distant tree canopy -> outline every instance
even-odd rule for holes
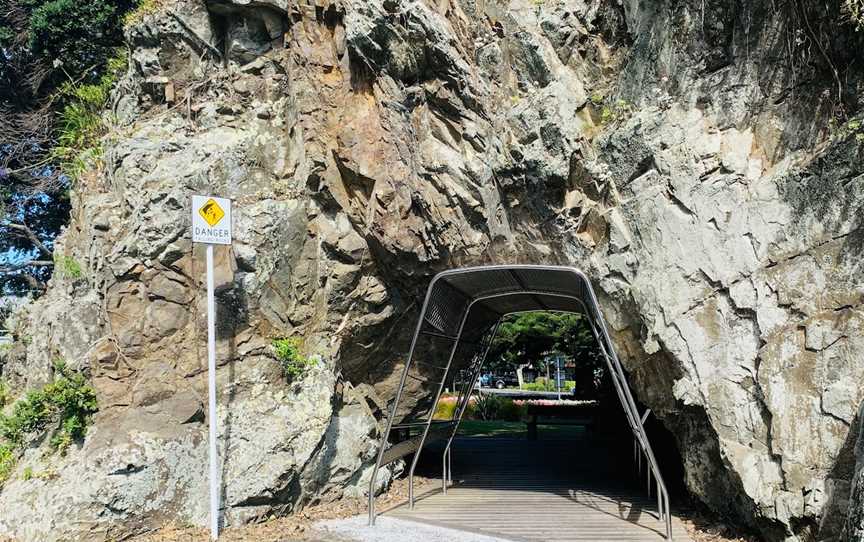
[[[55,151],[64,107],[68,105],[63,85],[95,83],[99,81],[116,49],[122,42],[123,17],[137,2],[132,0],[0,0],[0,296],[42,290],[53,268],[53,240],[68,220],[70,179],[62,171]]]
[[[595,341],[588,325],[581,315],[572,313],[529,312],[511,316],[501,324],[487,356],[487,366],[491,371],[514,370],[520,366],[527,364],[539,370],[543,370],[544,359],[547,354],[558,352],[575,357],[577,364],[594,366],[598,364]]]

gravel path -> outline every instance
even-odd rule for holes
[[[325,531],[347,539],[365,542],[506,542],[506,540],[477,534],[382,516],[377,519],[374,527],[368,527],[368,516],[363,515],[344,519],[322,521],[315,524],[314,529],[318,531]]]

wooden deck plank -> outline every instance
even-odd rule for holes
[[[589,441],[571,441],[535,442],[512,439],[476,439],[457,439],[453,451],[453,474],[455,483],[445,495],[439,490],[419,497],[412,511],[406,503],[385,513],[393,517],[522,542],[603,542],[659,542],[665,540],[665,524],[658,519],[656,495],[648,496],[645,484],[635,479],[635,473],[622,477],[621,467],[612,463],[601,447]],[[673,505],[672,533],[674,542],[691,542],[690,538]]]

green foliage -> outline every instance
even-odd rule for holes
[[[15,466],[17,459],[13,448],[9,445],[0,443],[0,485],[2,485],[10,476]]]
[[[454,416],[458,405],[455,397],[442,397],[437,404],[434,413],[433,418],[437,420],[451,420]]]
[[[34,476],[34,475],[32,467],[27,466],[24,470],[22,474],[22,480],[27,481],[31,480]]]
[[[487,421],[497,420],[510,421],[519,421],[524,415],[525,407],[520,403],[516,403],[511,399],[494,394],[482,393],[477,395],[469,412],[465,413],[467,417]]]
[[[68,221],[70,212],[69,189],[73,180],[99,160],[102,151],[97,144],[100,134],[99,115],[94,115],[93,102],[104,105],[104,75],[113,71],[112,58],[123,43],[122,19],[137,4],[137,0],[2,0],[0,7],[0,125],[0,253],[13,251],[30,261],[42,258],[29,236],[15,235],[3,221],[12,220],[27,224],[41,243],[49,246]],[[0,272],[0,295],[37,294],[43,290],[53,270],[51,266],[38,265]]]
[[[119,51],[108,60],[106,70],[97,82],[89,84],[77,84],[70,82],[63,85],[59,91],[65,104],[61,112],[56,146],[53,152],[55,158],[60,162],[64,172],[73,179],[77,179],[84,172],[97,164],[103,153],[100,139],[106,132],[108,126],[104,117],[104,110],[109,99],[113,86],[127,68],[127,59],[125,53]]]
[[[95,390],[87,384],[85,377],[81,374],[67,370],[64,364],[57,363],[59,376],[53,381],[39,390],[32,390],[21,400],[14,405],[12,413],[8,416],[0,415],[0,436],[6,445],[15,448],[23,444],[25,436],[29,433],[47,429],[53,421],[57,424],[55,433],[51,441],[54,449],[62,453],[75,441],[83,438],[91,417],[98,409]]]
[[[854,118],[844,122],[840,122],[836,119],[831,119],[828,124],[829,134],[832,139],[839,140],[844,140],[852,135],[858,143],[864,142],[864,121],[860,118]]]
[[[122,41],[122,31],[121,22],[124,15],[135,3],[129,0],[30,0],[18,1],[31,9],[27,31],[29,46],[32,54],[59,61],[66,73],[83,74],[90,70],[98,69],[109,56],[108,51]]]
[[[281,365],[284,376],[290,381],[298,379],[310,368],[317,364],[318,360],[315,358],[310,358],[304,355],[302,351],[302,339],[295,337],[277,339],[273,341],[273,346],[275,354]]]
[[[607,124],[626,120],[632,113],[632,108],[629,103],[624,100],[619,99],[610,105],[604,105],[601,110],[601,117],[600,119],[602,124]]]
[[[595,92],[590,95],[590,100],[593,105],[598,106],[602,105],[602,104],[604,100],[604,95],[598,92]]]
[[[147,16],[155,13],[165,4],[165,0],[139,0],[136,8],[126,14],[123,21],[124,27],[130,27],[140,22]]]
[[[55,272],[61,277],[66,277],[74,279],[80,278],[84,275],[80,264],[73,258],[63,255],[55,255]]]
[[[522,404],[508,398],[504,398],[502,404],[500,404],[498,414],[498,420],[507,421],[520,421],[526,416],[526,407]]]
[[[492,371],[514,371],[519,365],[528,364],[541,372],[545,370],[544,359],[547,354],[554,352],[562,352],[575,355],[581,363],[596,363],[594,352],[594,339],[587,324],[580,315],[570,313],[530,312],[515,315],[505,320],[500,327],[487,357],[487,368]]]
[[[11,391],[8,385],[4,379],[0,379],[0,409],[11,403],[12,398]]]
[[[544,377],[539,377],[532,383],[527,383],[523,385],[522,389],[529,391],[557,391],[555,380],[551,379],[548,380]],[[569,380],[565,380],[561,389],[564,392],[570,392],[575,386],[575,381]]]
[[[475,419],[487,421],[496,419],[504,399],[497,395],[480,393],[474,402],[474,406],[472,414]]]

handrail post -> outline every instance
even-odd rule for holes
[[[421,439],[413,458],[409,473],[409,508],[414,509],[414,498],[413,483],[414,473],[430,429],[432,420],[434,416],[435,407],[439,400],[455,354],[459,346],[465,323],[475,301],[469,301],[462,317],[455,341],[446,365],[444,375],[439,386],[438,390],[432,403],[432,407]]]
[[[377,474],[380,468],[387,445],[392,427],[413,358],[418,338],[433,289],[438,277],[437,275],[430,283],[420,313],[420,318],[414,332],[408,357],[400,381],[390,414],[388,417],[386,428],[382,435],[381,442],[375,465],[372,472],[368,498],[368,509],[369,515],[368,522],[369,526],[374,526],[376,517],[375,504],[375,490],[377,478]]]
[[[652,470],[660,490],[657,495],[662,492],[664,502],[668,511],[668,492],[661,476],[649,442],[641,422],[631,393],[622,369],[601,316],[596,317],[598,325],[595,325],[593,315],[589,314],[589,321],[592,331],[612,374],[612,380],[621,401],[632,430],[646,456],[646,461],[648,468],[648,489],[650,497],[650,478]],[[671,526],[671,521],[667,514],[666,523],[667,539],[672,541]],[[592,298],[594,308],[599,312],[599,305],[593,292],[589,287],[589,292]],[[662,520],[663,510],[661,505],[658,509],[658,514]],[[609,352],[605,349],[604,342],[609,346]],[[603,331],[602,338],[597,328]]]
[[[453,427],[445,448],[445,454],[449,454],[453,441],[470,402],[471,395],[484,363],[501,323],[501,317],[492,327],[482,355],[477,357],[476,367],[471,374],[472,378],[469,382],[468,391],[465,400],[457,411],[456,422]],[[452,463],[450,469],[450,482],[452,482]]]

